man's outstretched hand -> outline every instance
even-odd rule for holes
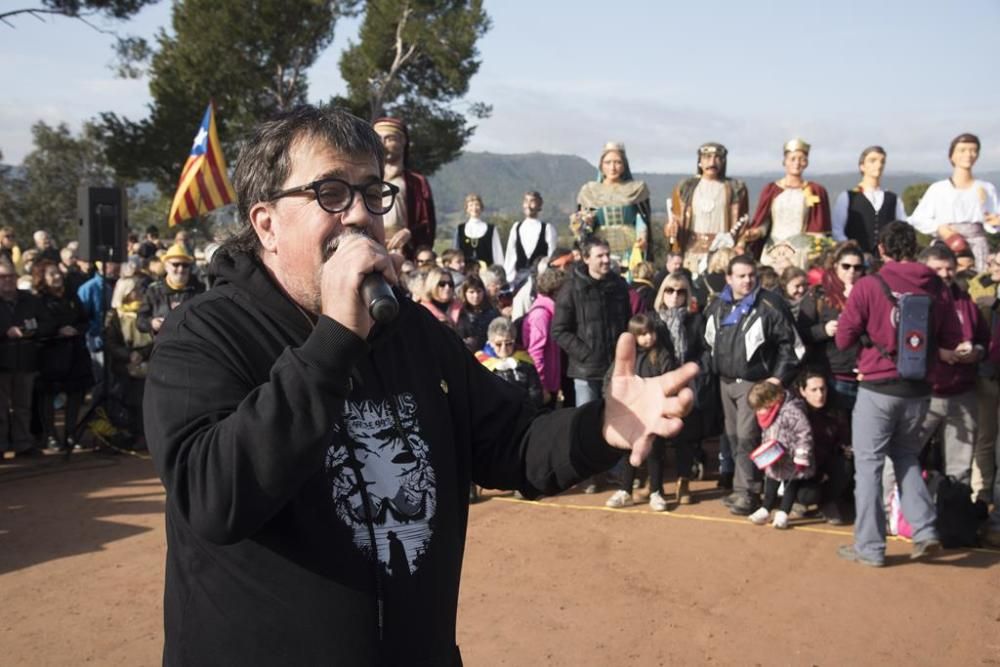
[[[693,406],[694,394],[686,385],[701,372],[697,364],[689,363],[675,370],[654,378],[642,378],[635,375],[636,345],[635,339],[630,333],[623,333],[617,341],[613,374],[606,393],[602,435],[607,442],[614,447],[631,451],[630,464],[637,467],[646,459],[657,436],[669,438],[680,432],[683,426],[682,418],[688,414]]]

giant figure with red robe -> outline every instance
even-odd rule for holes
[[[433,247],[436,233],[436,218],[433,198],[428,180],[420,173],[407,168],[409,152],[409,137],[407,125],[399,118],[382,117],[373,122],[373,129],[382,138],[385,152],[384,180],[395,185],[400,189],[393,206],[384,217],[386,248],[391,251],[403,252],[407,258],[413,259],[415,250],[422,246]]]
[[[802,174],[808,165],[810,145],[801,139],[793,139],[784,145],[784,161],[785,175],[777,181],[767,184],[760,193],[757,208],[749,227],[740,237],[740,243],[746,247],[749,253],[764,264],[773,266],[778,270],[790,264],[801,264],[808,253],[808,246],[811,235],[829,235],[831,230],[831,219],[829,199],[826,189],[819,184],[804,179]]]

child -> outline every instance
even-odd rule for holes
[[[658,320],[655,315],[639,314],[632,317],[629,322],[629,332],[636,338],[637,352],[635,372],[640,377],[656,377],[676,367],[673,355],[668,345],[668,336],[658,332]],[[666,510],[668,505],[663,492],[663,463],[666,440],[657,437],[647,461],[651,492],[649,499],[649,507],[654,511],[661,512]],[[632,491],[637,469],[625,460],[623,479],[619,489],[606,501],[606,507],[619,508],[633,504]]]
[[[801,480],[811,478],[815,473],[815,464],[812,433],[802,400],[786,392],[782,387],[765,380],[754,385],[748,394],[748,403],[756,413],[756,417],[762,431],[762,445],[750,455],[756,465],[765,471],[765,479],[763,505],[748,517],[755,525],[765,525],[776,503],[779,489],[783,482],[785,487],[780,509],[774,514],[773,525],[776,529],[788,528],[788,515],[797,496]]]

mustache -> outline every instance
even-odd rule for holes
[[[322,258],[324,263],[330,259],[336,251],[343,240],[350,237],[357,235],[369,238],[373,238],[367,229],[359,229],[355,227],[347,227],[325,244]]]

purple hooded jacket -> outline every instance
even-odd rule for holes
[[[866,276],[856,283],[840,316],[835,340],[838,348],[843,350],[858,342],[862,334],[866,333],[893,356],[897,348],[894,308],[886,296],[875,276]],[[935,348],[953,350],[962,342],[962,331],[951,294],[937,275],[924,264],[913,261],[902,262],[887,261],[879,273],[895,294],[907,293],[932,295],[934,302],[931,315],[931,338]],[[883,357],[875,346],[863,347],[859,348],[857,368],[865,381],[891,380],[900,378],[894,361]],[[941,363],[934,348],[928,356],[928,377],[932,377],[935,365]]]

